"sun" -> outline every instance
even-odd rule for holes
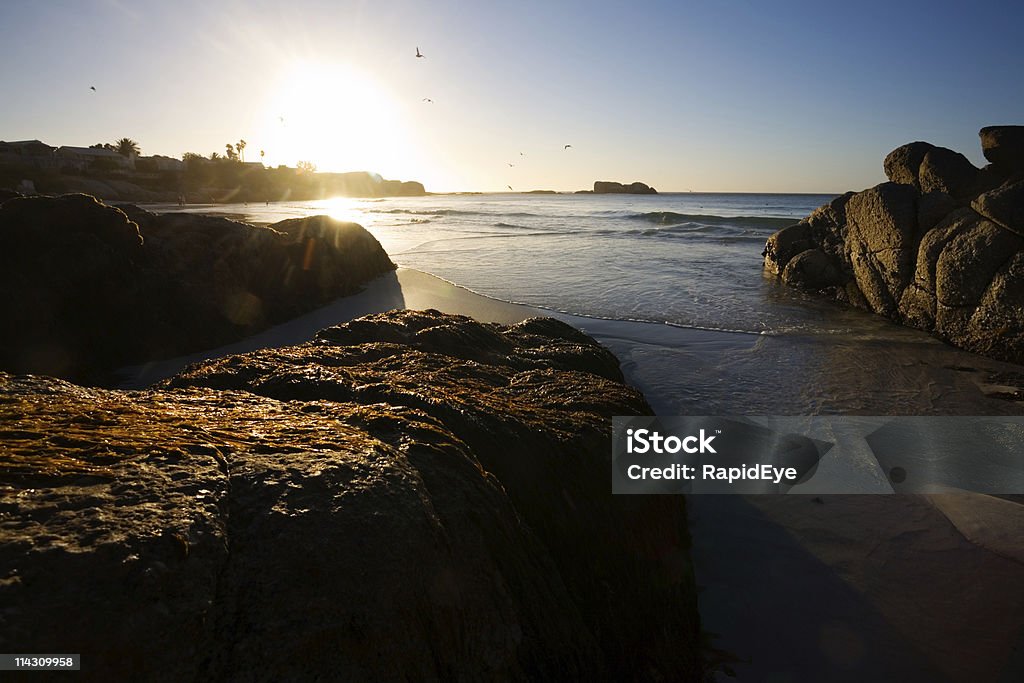
[[[261,149],[265,152],[264,162],[272,167],[281,164],[293,166],[300,161],[312,162],[321,171],[368,171],[380,173],[386,177],[401,177],[410,167],[410,149],[399,102],[385,87],[365,73],[345,64],[299,63],[285,72],[266,107]]]

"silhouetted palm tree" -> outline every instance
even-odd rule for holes
[[[244,149],[247,143],[244,139],[240,139],[236,146],[237,153],[240,161],[244,162]]]
[[[138,156],[140,153],[140,148],[137,142],[129,138],[122,138],[115,141],[114,146],[115,151],[129,158],[133,155]]]

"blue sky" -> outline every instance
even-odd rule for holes
[[[245,138],[250,161],[263,149],[272,164],[311,160],[324,170],[372,170],[393,178],[423,180],[430,190],[581,189],[598,179],[648,182],[661,190],[829,192],[863,188],[883,180],[880,160],[896,145],[919,139],[954,148],[982,165],[976,129],[993,123],[1024,123],[1024,52],[1019,39],[1024,4],[1005,2],[640,2],[343,2],[168,2],[4,0],[0,7],[0,140],[38,138],[53,144],[88,144],[129,136],[148,154],[223,153],[225,143]],[[414,58],[417,45],[427,57]]]

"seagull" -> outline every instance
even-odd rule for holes
[[[570,144],[566,144],[563,149],[567,149],[572,147],[572,145]]]
[[[285,120],[283,116],[278,116],[279,122],[282,124],[284,124]]]
[[[512,163],[508,163],[508,165],[510,168],[515,166]]]
[[[514,192],[513,188],[509,185],[506,186],[509,190]]]
[[[95,86],[90,86],[90,90],[94,91],[95,93],[96,89]]]
[[[519,154],[520,156],[524,156],[526,155],[522,152],[520,152]]]
[[[426,56],[422,54],[417,45],[416,50],[416,55],[414,55],[418,58],[423,58]]]
[[[423,101],[429,103],[433,103],[433,100],[429,98],[423,98]]]

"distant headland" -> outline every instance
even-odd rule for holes
[[[138,143],[126,137],[112,143],[98,143],[87,147],[53,146],[38,140],[0,142],[0,187],[28,194],[58,194],[84,192],[106,200],[141,202],[221,203],[319,199],[334,196],[370,197],[423,196],[426,192],[421,182],[389,180],[371,172],[319,173],[312,162],[299,162],[296,167],[266,167],[262,161],[244,161],[245,141],[226,145],[224,155],[215,152],[208,157],[186,152],[181,159],[159,155],[141,156]]]

